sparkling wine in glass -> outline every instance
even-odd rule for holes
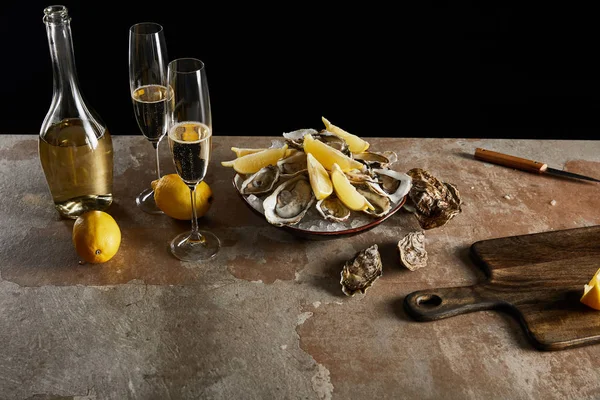
[[[168,61],[165,40],[162,26],[152,22],[146,22],[133,25],[129,31],[129,77],[131,94],[135,116],[139,127],[143,135],[154,147],[156,155],[156,171],[158,179],[160,179],[159,146],[161,140],[167,132],[166,105],[171,98],[166,82]],[[152,188],[147,188],[137,196],[136,201],[139,208],[150,214],[159,214],[163,212],[156,206],[154,199],[154,192]]]
[[[205,177],[210,160],[212,139],[212,128],[210,102],[204,63],[200,60],[192,58],[183,58],[171,61],[168,66],[167,86],[172,93],[172,101],[167,102],[167,116],[169,125],[168,140],[175,168],[177,173],[190,189],[192,209],[192,230],[179,235],[172,240],[170,247],[174,256],[183,261],[202,261],[210,259],[216,255],[220,247],[220,241],[213,233],[199,230],[196,211],[195,192],[196,187]]]

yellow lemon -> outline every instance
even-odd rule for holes
[[[318,201],[327,197],[333,192],[333,187],[327,170],[316,160],[312,154],[308,153],[307,156],[307,167],[309,178],[313,191]]]
[[[349,208],[356,211],[362,211],[368,208],[372,210],[375,209],[364,196],[360,194],[350,182],[341,169],[337,164],[333,164],[331,175],[334,190],[338,198]]]
[[[191,220],[192,216],[191,197],[189,188],[177,174],[167,174],[156,180],[151,183],[154,193],[154,198],[157,206],[167,215],[175,219],[182,220]],[[206,182],[202,181],[196,186],[195,193],[196,210],[198,218],[206,214],[212,204],[213,198],[212,190]]]
[[[324,168],[331,171],[333,164],[337,164],[343,171],[348,171],[355,169],[363,170],[365,165],[347,156],[338,150],[333,148],[322,142],[314,139],[310,134],[304,135],[303,147],[305,152],[314,156]]]
[[[222,166],[229,167],[233,167],[235,171],[241,174],[249,174],[254,173],[269,165],[276,165],[277,161],[284,157],[288,148],[287,144],[280,148],[270,148],[257,152],[248,154],[231,161],[225,161],[221,162]]]
[[[344,130],[330,123],[326,118],[322,117],[322,122],[324,123],[326,130],[344,139],[348,145],[349,148],[352,153],[360,153],[366,151],[369,147],[369,143],[359,137]]]
[[[584,304],[588,306],[597,310],[600,310],[600,289],[599,285],[600,281],[600,269],[598,269],[594,276],[587,285],[584,285],[584,293],[580,300]]]
[[[103,263],[111,259],[117,252],[120,246],[121,238],[121,232],[119,226],[112,216],[105,212],[101,211],[88,211],[77,218],[74,224],[72,234],[72,241],[79,256],[85,261],[91,263]]]
[[[253,154],[262,151],[266,150],[266,148],[245,148],[231,147],[231,149],[236,155],[237,158],[242,157],[249,154]]]
[[[236,155],[236,157],[242,157],[246,155],[251,154],[257,153],[268,149],[266,148],[245,148],[231,147],[231,149]],[[284,158],[286,158],[297,152],[297,150],[288,148],[285,153]]]

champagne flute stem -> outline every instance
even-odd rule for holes
[[[195,193],[196,185],[190,187],[191,198],[192,218],[192,230],[190,236],[191,240],[197,241],[204,242],[204,238],[199,232],[197,217],[196,204]]]
[[[160,170],[159,151],[159,146],[160,140],[156,142],[153,142],[152,144],[155,150],[156,156],[156,170],[158,179],[162,178],[161,177]]]

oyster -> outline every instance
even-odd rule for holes
[[[303,150],[303,139],[306,134],[311,134],[313,137],[319,133],[314,129],[310,128],[308,129],[301,129],[289,132],[283,133],[283,136],[286,140],[286,142],[290,148],[293,148]]]
[[[419,168],[408,170],[408,175],[412,177],[413,183],[409,193],[409,198],[414,208],[414,213],[422,229],[430,229],[443,226],[456,215],[461,212],[461,200],[459,191],[455,186],[449,183],[442,182],[427,171]]]
[[[315,198],[308,177],[303,174],[295,177],[279,185],[272,194],[265,198],[263,205],[266,219],[270,223],[277,226],[294,225],[300,221],[314,202]]]
[[[349,156],[350,152],[347,144],[344,139],[332,133],[325,130],[318,132],[311,128],[309,129],[301,129],[284,133],[283,136],[286,140],[286,142],[290,148],[302,150],[303,146],[304,136],[310,134],[314,139],[322,142],[333,148],[334,148]]]
[[[320,215],[324,218],[328,220],[339,222],[345,221],[351,216],[351,212],[337,197],[329,195],[329,197],[319,200],[316,204],[316,208]]]
[[[288,157],[282,159],[277,162],[277,166],[280,173],[282,177],[291,177],[301,173],[307,170],[307,158],[306,154],[302,151],[297,151],[297,152]]]
[[[387,193],[392,203],[396,204],[405,196],[409,193],[412,185],[412,179],[409,175],[390,169],[373,169],[373,172],[376,173],[380,180],[382,189]]]
[[[312,136],[317,140],[318,140],[339,151],[348,156],[352,155],[348,146],[344,139],[326,130],[322,130],[317,134]]]
[[[359,292],[364,293],[382,273],[382,263],[377,244],[375,244],[367,248],[358,252],[353,259],[346,262],[341,273],[342,292],[348,296],[352,296]]]
[[[263,168],[257,172],[247,177],[240,186],[240,193],[247,195],[252,194],[256,195],[270,192],[278,181],[280,176],[279,169],[272,165]]]
[[[351,183],[360,184],[367,182],[378,183],[378,179],[367,169],[363,171],[356,169],[354,169],[346,172],[345,173],[346,176]]]
[[[391,164],[391,160],[383,154],[372,152],[368,152],[357,153],[353,154],[353,159],[357,160],[370,167],[380,169],[387,168]]]
[[[398,248],[401,264],[410,270],[413,271],[426,266],[428,258],[424,245],[425,236],[423,232],[418,231],[416,232],[411,232],[404,236],[405,237],[398,242]]]
[[[373,216],[377,217],[381,217],[387,214],[392,208],[391,200],[387,195],[378,185],[368,182],[360,185],[355,185],[356,190],[367,199],[367,200],[374,208],[374,210],[366,209],[364,212]]]

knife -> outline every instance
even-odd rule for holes
[[[474,156],[476,159],[496,164],[531,172],[544,173],[561,177],[573,178],[596,182],[600,182],[600,180],[590,177],[565,171],[548,167],[547,164],[540,162],[521,158],[480,148],[476,148]]]

